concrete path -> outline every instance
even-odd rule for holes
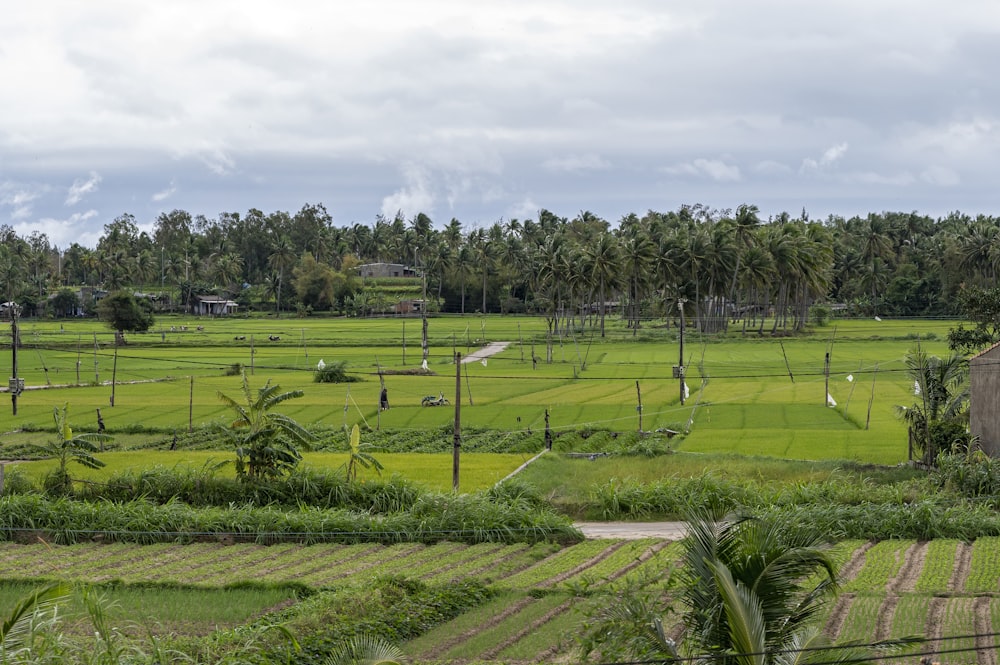
[[[589,539],[600,539],[604,538],[625,539],[661,538],[672,540],[678,540],[686,536],[686,527],[684,522],[579,522],[574,525]]]
[[[478,362],[502,351],[512,342],[492,342],[481,348],[471,352],[461,359],[461,363]]]

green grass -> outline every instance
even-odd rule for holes
[[[161,634],[190,635],[206,635],[216,630],[239,626],[275,607],[295,598],[295,592],[287,588],[214,589],[210,590],[131,587],[104,587],[97,591],[104,600],[110,626],[115,626],[127,634],[140,635],[145,633],[138,627],[156,624]],[[0,582],[0,615],[7,616],[16,602],[36,589],[38,585],[25,582],[14,583]],[[84,627],[82,604],[78,597],[72,597],[63,609],[66,630],[85,633],[94,629]]]
[[[513,344],[483,365],[474,362],[462,368],[462,425],[510,430],[541,430],[547,408],[552,428],[592,427],[625,431],[637,429],[636,380],[643,391],[643,428],[691,426],[691,434],[680,445],[684,451],[774,456],[795,459],[837,459],[892,465],[906,458],[905,427],[894,417],[893,406],[913,401],[901,359],[918,338],[929,353],[947,353],[943,337],[955,321],[836,321],[836,326],[782,341],[795,381],[789,378],[781,348],[775,338],[732,335],[701,340],[693,331],[687,344],[691,396],[682,407],[670,368],[677,363],[676,331],[647,327],[638,342],[616,327],[605,341],[586,332],[554,340],[554,363],[532,366],[529,353],[544,355],[545,320],[531,317],[442,317],[430,319],[430,376],[386,375],[392,410],[378,413],[378,370],[409,370],[419,366],[419,320],[279,319],[228,319],[162,318],[151,333],[131,336],[132,344],[118,349],[117,381],[167,381],[117,385],[114,409],[109,406],[111,385],[89,386],[97,377],[109,381],[114,357],[110,334],[93,321],[54,322],[24,321],[20,372],[30,386],[75,382],[79,360],[81,388],[26,391],[11,425],[51,426],[51,408],[69,402],[73,427],[81,432],[96,427],[96,408],[101,408],[107,428],[116,433],[138,426],[168,432],[187,429],[189,422],[196,427],[225,420],[226,414],[215,393],[237,394],[240,379],[222,375],[234,362],[251,366],[250,335],[254,336],[252,386],[269,379],[286,389],[301,388],[306,397],[284,404],[286,413],[304,423],[339,429],[346,423],[416,431],[448,426],[453,409],[420,407],[421,396],[442,393],[455,401],[455,371],[451,353],[473,351],[482,341],[505,340]],[[314,384],[311,371],[321,357],[327,362],[343,361],[365,381],[353,384]],[[839,406],[826,408],[823,360],[833,337],[829,391]],[[9,371],[9,359],[0,354],[0,372]],[[270,334],[281,335],[281,342],[266,342]],[[100,346],[95,357],[93,339],[96,331]]]
[[[115,474],[141,471],[155,466],[199,468],[233,458],[234,454],[223,451],[159,450],[143,450],[137,452],[125,451],[105,452],[96,456],[107,465],[100,469],[90,469],[71,463],[68,470],[74,479],[100,483]],[[425,454],[375,453],[376,459],[385,466],[381,476],[387,478],[398,475],[433,490],[452,490],[453,458],[451,454]],[[509,474],[528,459],[530,455],[512,454],[476,453],[462,456],[460,460],[460,491],[471,492],[488,488]],[[347,460],[347,455],[339,453],[307,453],[304,454],[303,464],[308,467],[329,470],[339,470]],[[30,462],[17,462],[17,468],[36,483],[57,466],[55,460],[41,460]],[[373,471],[361,469],[358,475],[359,479],[372,479],[380,477]],[[218,472],[224,475],[235,476],[235,469],[230,464]]]

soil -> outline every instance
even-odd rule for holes
[[[991,599],[987,596],[980,596],[975,599],[974,605],[975,627],[978,665],[997,665],[997,654],[994,645],[993,629],[991,619],[990,603]]]
[[[854,593],[842,593],[838,597],[824,628],[824,633],[834,639],[841,634],[843,626],[855,597]]]
[[[899,572],[895,578],[887,583],[886,592],[892,596],[902,592],[910,592],[914,591],[925,561],[928,547],[928,542],[917,542],[904,553],[904,560]]]
[[[955,559],[955,563],[952,575],[949,581],[949,591],[964,591],[967,578],[971,562],[972,550],[972,546],[967,543],[959,543],[956,552]]]
[[[866,542],[853,553],[851,558],[841,569],[838,576],[840,584],[844,584],[853,580],[861,570],[865,562],[865,556],[868,550],[875,545],[871,542]]]

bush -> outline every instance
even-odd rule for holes
[[[227,368],[224,373],[225,376],[239,376],[243,373],[244,369],[244,365],[238,362],[234,363]]]
[[[347,374],[346,369],[347,364],[345,360],[325,365],[315,371],[313,381],[319,383],[336,383],[357,382],[362,379],[356,376]]]
[[[939,456],[937,470],[932,476],[939,486],[950,490],[968,498],[989,497],[1000,497],[1000,460],[991,458],[980,451],[968,455],[964,454],[948,454]]]

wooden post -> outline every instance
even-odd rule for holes
[[[642,404],[640,384],[638,380],[636,380],[637,400],[638,424],[638,432],[642,433],[643,429],[643,408]]]
[[[402,323],[402,363],[405,367],[406,361],[406,343],[405,322],[405,318]]]
[[[461,357],[460,353],[455,353],[456,375],[455,401],[454,410],[453,451],[453,491],[457,493],[459,489],[460,467],[461,430],[460,411],[461,389]]]
[[[779,345],[781,349],[788,374],[792,383],[795,383],[794,378],[783,344],[783,343],[779,338]]]
[[[378,375],[380,382],[380,386],[379,405],[377,411],[377,419],[376,430],[380,432],[382,406],[381,397],[381,391],[385,390],[385,382],[383,373],[376,354],[375,358],[378,371]]]
[[[308,353],[304,327],[301,330],[301,340],[304,353],[305,359],[308,360]]]
[[[823,400],[824,406],[829,406],[829,384],[830,362],[830,354],[828,351],[825,355],[824,365],[825,389]]]
[[[466,363],[465,368],[466,384],[469,397],[470,406],[474,404],[472,395],[471,390],[471,385],[469,381],[468,370],[468,363]]]
[[[252,376],[254,375],[255,355],[254,337],[251,333],[250,340],[250,367]]]
[[[113,366],[113,370],[110,401],[110,407],[114,407],[115,399],[116,373],[117,369],[117,365],[118,347],[116,343],[115,348]]]
[[[99,384],[98,360],[97,356],[98,348],[98,344],[96,332],[94,334],[94,363],[95,379],[95,383]]]
[[[517,323],[518,330],[519,342],[520,354],[520,358],[521,362],[524,362],[523,345],[523,338],[521,332],[520,322]]]
[[[865,430],[869,430],[870,421],[870,417],[874,395],[875,379],[877,374],[878,368],[878,363],[876,363],[874,367],[873,373],[871,393],[868,403],[868,406],[866,419]]]
[[[77,357],[76,368],[76,382],[79,386],[80,382],[80,378],[81,356],[81,339],[78,334],[77,352],[78,351]]]
[[[552,447],[553,439],[550,427],[550,417],[549,410],[547,407],[545,410],[545,445],[547,450],[551,451]]]

